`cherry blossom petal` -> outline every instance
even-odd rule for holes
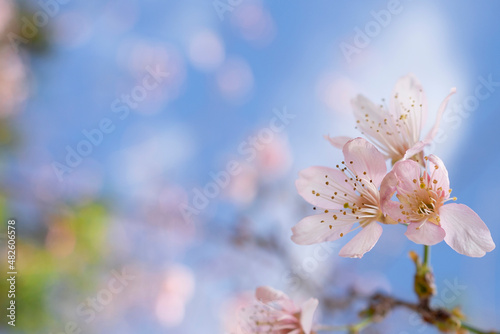
[[[362,95],[359,95],[351,101],[354,115],[355,116],[358,130],[362,132],[366,136],[378,147],[387,158],[395,154],[399,154],[400,149],[397,142],[394,142],[394,139],[388,138],[387,133],[396,128],[396,124],[389,111],[382,106],[376,105],[368,99]]]
[[[377,242],[381,235],[383,230],[382,226],[375,222],[372,222],[366,226],[354,237],[340,250],[339,255],[343,257],[360,258],[367,252],[371,250]]]
[[[391,107],[390,109],[398,119],[401,115],[407,115],[407,123],[409,128],[412,129],[413,142],[417,142],[419,140],[421,129],[425,123],[427,115],[427,100],[421,84],[415,76],[411,73],[400,78],[394,87],[390,102],[391,102]]]
[[[325,135],[324,138],[328,140],[332,146],[333,146],[339,149],[342,149],[345,144],[349,141],[353,139],[352,137],[343,136],[331,137],[327,135]]]
[[[353,112],[356,119],[360,121],[357,125],[363,130],[370,130],[369,126],[367,121],[363,122],[363,120],[370,119],[368,120],[373,121],[376,123],[382,122],[386,117],[388,113],[386,109],[382,108],[363,95],[360,94],[350,101],[353,108]]]
[[[438,110],[436,119],[435,123],[424,139],[425,144],[430,144],[434,138],[437,133],[438,129],[439,129],[440,121],[450,99],[456,92],[456,88],[454,86],[450,91],[449,95],[443,100]]]
[[[403,211],[408,212],[407,210],[410,210],[409,206],[407,206],[399,202],[388,200],[383,203],[382,210],[383,214],[388,216],[389,218],[393,220],[393,222],[389,220],[385,223],[407,223],[407,216],[402,213]],[[387,220],[387,216],[386,219]]]
[[[386,201],[390,200],[393,196],[396,191],[398,183],[398,180],[396,176],[394,171],[390,171],[392,172],[387,173],[383,180],[382,180],[380,188],[380,199],[382,204]]]
[[[405,233],[406,236],[412,241],[418,244],[422,244],[431,246],[436,244],[442,241],[445,237],[446,233],[444,229],[437,225],[430,222],[426,222],[422,224],[421,222],[415,222],[409,224]]]
[[[407,215],[402,212],[408,212],[411,210],[406,203],[404,204],[398,201],[393,201],[392,198],[397,188],[399,182],[394,171],[389,172],[382,182],[380,191],[381,205],[382,214],[386,215],[386,220],[388,220],[387,216],[395,222],[393,223],[407,223]],[[390,221],[386,221],[386,223],[391,223]]]
[[[256,299],[266,304],[271,302],[275,302],[282,299],[286,299],[288,298],[285,293],[268,286],[261,286],[257,288],[255,293]]]
[[[398,180],[398,184],[397,188],[399,193],[406,194],[413,194],[414,190],[419,188],[420,181],[419,180],[421,173],[420,167],[418,163],[412,160],[403,160],[405,161],[400,161],[395,164],[392,171]]]
[[[301,313],[300,321],[302,329],[305,334],[310,334],[311,330],[312,330],[314,314],[316,310],[319,303],[318,299],[312,298],[311,298],[305,302],[301,305],[302,312]]]
[[[301,245],[309,245],[329,241],[333,241],[339,239],[341,233],[346,234],[355,222],[355,220],[345,221],[341,221],[340,218],[344,216],[338,213],[336,214],[340,217],[337,219],[333,218],[333,213],[325,213],[306,217],[296,224],[292,229],[293,234],[291,238],[294,243]]]
[[[462,204],[451,203],[443,206],[439,209],[440,219],[440,223],[442,227],[446,232],[445,241],[451,248],[461,254],[473,257],[481,257],[495,248],[495,245],[493,241],[489,230],[485,224],[475,212],[467,206]]]
[[[381,183],[387,172],[387,168],[384,155],[378,151],[376,147],[364,139],[359,137],[352,140],[345,144],[343,150],[346,166],[356,174],[359,178],[363,178],[369,181],[370,179],[377,188]]]
[[[345,194],[349,196],[356,196],[356,195],[352,188],[346,186],[345,179],[346,177],[344,173],[339,170],[326,167],[321,167],[315,166],[302,170],[299,174],[299,178],[296,182],[296,187],[300,195],[308,202],[319,207],[327,209],[335,209],[342,208],[345,200],[340,198],[340,195],[337,202],[335,191],[339,194]]]
[[[448,172],[442,160],[438,157],[434,155],[429,155],[427,163],[429,169],[429,173],[432,179],[438,181],[432,186],[436,189],[440,188],[444,191],[445,199],[449,198],[449,179]]]
[[[428,143],[423,141],[419,141],[407,150],[403,158],[403,160],[409,159],[415,155],[421,152],[425,147],[426,146],[430,144]]]
[[[397,189],[398,181],[396,176],[392,170],[384,178],[381,184],[380,189],[380,207],[382,212],[386,217],[385,223],[393,223],[402,222],[404,217],[401,212],[400,203],[392,200],[392,198]]]

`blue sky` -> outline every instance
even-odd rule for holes
[[[60,8],[60,12],[50,20],[55,32],[53,46],[49,53],[31,60],[34,82],[31,96],[17,124],[26,137],[24,149],[26,153],[18,162],[23,168],[20,174],[27,179],[34,175],[45,175],[67,197],[109,195],[116,200],[117,216],[134,213],[134,203],[158,183],[179,187],[189,201],[193,196],[192,189],[210,182],[209,173],[222,170],[229,159],[241,157],[237,147],[251,135],[268,125],[275,109],[286,109],[296,116],[284,131],[293,160],[274,186],[287,193],[287,203],[299,203],[300,199],[294,192],[293,184],[297,171],[312,165],[334,165],[343,158],[323,139],[322,135],[357,135],[348,101],[360,92],[376,101],[388,97],[399,76],[412,72],[421,80],[429,100],[428,130],[433,123],[439,104],[453,86],[459,91],[451,100],[448,112],[459,110],[483,80],[500,81],[498,2],[400,1],[397,14],[392,14],[387,24],[349,61],[342,55],[341,42],[353,45],[357,27],[363,31],[373,19],[372,11],[387,10],[389,2],[303,1],[243,1],[220,19],[211,1],[72,1]],[[499,165],[497,130],[499,122],[500,85],[465,116],[441,123],[446,139],[426,152],[439,154],[447,164],[454,194],[483,217],[498,245],[500,233],[496,209],[500,181],[495,176]],[[472,323],[500,327],[499,253],[497,249],[480,260],[461,256],[442,243],[432,249],[432,261],[439,290],[455,278],[468,287],[460,298]],[[186,264],[198,275],[204,272],[199,254],[218,256],[229,249],[210,237],[210,226],[229,224],[240,215],[251,216],[261,229],[277,220],[284,239],[303,213],[279,203],[272,219],[266,214],[274,208],[258,205],[242,208],[218,199],[201,215],[206,231],[192,250],[166,255],[170,260]],[[331,265],[348,268],[362,276],[382,271],[396,294],[410,299],[413,269],[406,253],[411,249],[421,250],[405,238],[401,229],[384,235],[375,249],[361,260],[331,258]],[[54,161],[64,162],[67,145],[74,147],[84,138],[81,131],[95,128],[103,118],[110,118],[116,127],[62,183],[47,171]],[[259,283],[287,289],[280,275],[268,270],[254,284],[235,274],[224,281],[227,285],[200,282],[193,302],[188,307],[198,315],[200,306],[217,307],[232,288],[251,290]],[[172,74],[122,121],[113,111],[112,102],[123,94],[129,94],[147,75],[146,65],[162,65]],[[199,35],[211,38],[205,53],[196,51],[195,39]],[[196,323],[217,332],[218,322],[205,315]],[[187,319],[177,330],[188,333],[195,325]],[[414,326],[406,329],[402,320],[396,330],[418,333]],[[290,242],[289,247],[299,254],[302,250]]]

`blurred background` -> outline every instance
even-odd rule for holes
[[[297,195],[294,185],[298,170],[314,165],[335,166],[343,156],[322,137],[327,134],[357,136],[349,100],[361,92],[376,102],[389,97],[397,78],[411,72],[421,80],[430,103],[425,133],[433,124],[437,108],[452,86],[459,91],[451,100],[436,143],[425,152],[438,154],[448,166],[454,195],[477,212],[487,224],[498,246],[500,238],[497,204],[500,182],[495,177],[500,162],[498,140],[500,89],[498,2],[373,1],[369,2],[218,0],[213,1],[65,0],[16,1],[0,0],[0,179],[1,253],[7,255],[6,221],[16,218],[17,242],[16,328],[9,327],[3,314],[0,333],[235,333],[235,311],[250,298],[258,285],[270,285],[299,300],[314,296],[321,300],[318,322],[342,325],[353,321],[364,304],[352,298],[382,290],[412,301],[414,267],[408,256],[409,250],[423,251],[404,236],[404,226],[387,228],[375,248],[360,260],[340,258],[337,254],[346,240],[323,245],[297,246],[290,241],[291,227],[313,210]],[[479,259],[464,257],[442,243],[431,249],[438,291],[434,304],[450,307],[460,304],[470,323],[482,328],[500,328],[500,255],[498,249]],[[406,311],[396,311],[381,323],[367,329],[365,333],[436,333]],[[1,281],[2,310],[8,305],[6,280]],[[0,270],[7,272],[7,259],[0,261]]]

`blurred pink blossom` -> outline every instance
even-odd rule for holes
[[[231,102],[238,104],[245,102],[248,99],[253,87],[254,81],[252,70],[246,61],[240,58],[233,57],[226,60],[226,62],[220,67],[216,73],[216,85],[222,97]]]
[[[264,146],[261,150],[257,151],[257,165],[262,175],[274,178],[278,176],[283,176],[290,169],[292,161],[291,152],[287,138],[283,136],[276,136],[272,141]]]
[[[160,322],[167,327],[173,327],[178,325],[183,321],[185,314],[185,308],[194,293],[195,281],[194,275],[190,269],[182,265],[176,265],[169,268],[165,273],[164,279],[155,305],[155,313]]]
[[[231,18],[231,22],[239,31],[242,37],[255,46],[264,46],[269,44],[274,38],[276,34],[276,30],[274,21],[271,15],[260,1],[255,1],[251,2],[244,2],[236,8]]]
[[[314,314],[318,305],[318,299],[310,298],[299,306],[284,293],[269,287],[258,287],[255,296],[256,300],[251,304],[242,310],[240,314],[240,327],[242,332],[246,334],[264,333],[285,334],[310,334],[313,327],[313,322]]]
[[[0,51],[0,117],[6,117],[16,113],[19,109],[20,105],[26,98],[28,94],[27,72],[28,72],[25,65],[17,53],[10,47],[2,47]]]
[[[225,58],[225,52],[223,42],[219,36],[215,32],[208,30],[202,30],[193,36],[189,43],[189,58],[193,66],[203,71],[210,71],[218,68],[223,62]]]

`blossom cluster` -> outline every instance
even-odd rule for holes
[[[307,245],[337,240],[356,230],[357,234],[341,248],[339,255],[345,257],[360,258],[374,247],[382,233],[384,225],[405,225],[407,238],[416,243],[430,246],[444,241],[458,253],[473,257],[481,257],[495,248],[489,229],[477,214],[465,204],[447,203],[458,199],[452,196],[448,172],[442,160],[434,155],[424,156],[423,149],[431,143],[438,130],[441,117],[446,108],[448,101],[455,92],[454,88],[440,105],[435,124],[424,138],[420,139],[427,112],[427,101],[421,85],[413,75],[406,75],[398,81],[392,94],[389,106],[377,105],[360,94],[352,102],[358,129],[369,139],[325,136],[333,146],[342,149],[344,160],[333,168],[316,166],[302,170],[296,183],[298,193],[320,213],[302,219],[292,230],[292,239],[296,244]],[[266,287],[259,287],[256,292],[254,301],[240,312],[240,333],[313,334],[322,327],[313,327],[313,316],[319,301],[312,298],[299,305],[282,292]],[[393,168],[388,170],[388,160]]]
[[[438,130],[440,120],[450,98],[456,92],[454,87],[441,104],[435,124],[426,136],[420,141],[421,130],[425,122],[427,111],[427,100],[421,85],[413,75],[406,75],[398,81],[392,94],[388,108],[375,104],[362,95],[357,96],[352,102],[358,128],[369,139],[341,137],[326,137],[336,147],[342,148],[344,160],[334,168],[314,166],[301,171],[296,186],[300,195],[321,213],[304,218],[292,228],[292,240],[298,244],[305,245],[336,240],[355,230],[360,230],[340,251],[339,256],[360,258],[374,247],[383,232],[382,225],[393,225],[402,224],[407,226],[405,235],[413,242],[426,245],[434,245],[444,240],[451,248],[461,254],[473,257],[481,257],[495,248],[489,229],[477,214],[466,205],[446,202],[457,200],[451,194],[450,183],[447,170],[442,160],[435,155],[423,156],[423,149],[431,143]],[[393,166],[388,173],[386,160],[390,160]]]

